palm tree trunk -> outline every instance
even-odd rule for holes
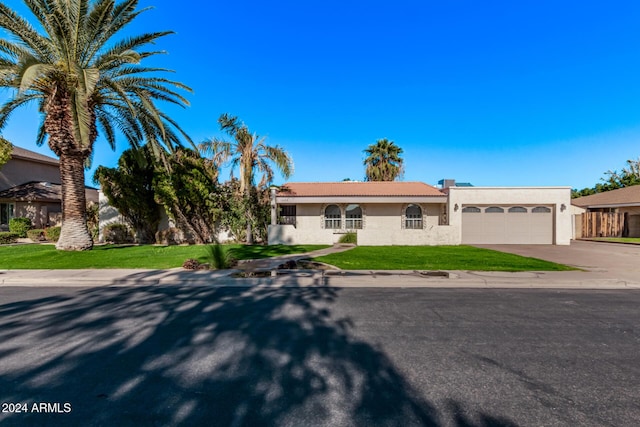
[[[93,241],[88,230],[86,215],[86,197],[85,190],[84,161],[85,159],[81,152],[60,152],[60,172],[62,188],[62,211],[63,215],[61,232],[60,237],[56,245],[57,249],[62,250],[75,251],[92,249],[93,245]]]

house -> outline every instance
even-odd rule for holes
[[[4,166],[0,167],[0,229],[4,230],[8,229],[9,220],[14,217],[30,217],[35,228],[43,228],[47,226],[60,224],[61,220],[61,190],[59,166],[58,160],[14,145],[10,160]],[[97,189],[86,187],[87,201],[97,203],[98,199]]]
[[[356,232],[359,245],[447,245],[470,244],[569,244],[572,236],[572,218],[567,208],[570,204],[570,187],[490,187],[456,186],[453,180],[443,180],[444,187],[440,189],[421,182],[341,182],[289,183],[271,191],[271,222],[268,233],[269,244],[332,244],[338,242],[341,236],[349,232]]]
[[[634,237],[640,237],[640,184],[573,199],[571,203],[578,210],[583,211],[581,237],[615,236]]]

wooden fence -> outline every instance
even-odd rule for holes
[[[597,237],[621,237],[623,234],[625,223],[625,215],[621,213],[586,212],[582,214],[582,238]]]

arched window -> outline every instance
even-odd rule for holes
[[[532,209],[532,213],[550,213],[551,211],[551,209],[547,207],[541,206],[539,206]]]
[[[346,207],[346,229],[362,229],[363,227],[362,214],[362,210],[360,206],[356,204],[351,204]]]
[[[480,213],[481,211],[481,209],[477,207],[473,207],[471,206],[469,207],[464,207],[462,210],[463,213]]]
[[[340,208],[336,205],[328,205],[325,209],[324,213],[325,223],[325,229],[341,229],[341,212]]]
[[[485,209],[485,213],[504,213],[504,209],[496,206],[492,206]]]
[[[527,213],[527,209],[525,207],[519,206],[515,206],[508,209],[509,214],[510,213]]]
[[[414,205],[412,204],[406,207],[405,214],[405,229],[422,229],[423,227],[422,214],[422,210],[420,206]]]

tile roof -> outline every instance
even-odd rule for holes
[[[591,195],[573,199],[571,203],[576,206],[582,207],[586,207],[608,205],[640,204],[640,185],[632,186]]]
[[[51,202],[61,202],[61,184],[31,181],[33,182],[30,182],[15,186],[0,192],[0,199],[7,199],[17,201],[38,201],[42,202],[46,201]]]
[[[29,160],[46,163],[59,165],[59,163],[57,159],[29,150],[13,145],[12,157]]]
[[[382,197],[415,196],[421,197],[428,196],[444,196],[444,194],[436,188],[430,185],[420,182],[364,182],[345,181],[341,182],[315,182],[285,183],[277,192],[277,196],[310,197],[343,197],[347,196]]]

